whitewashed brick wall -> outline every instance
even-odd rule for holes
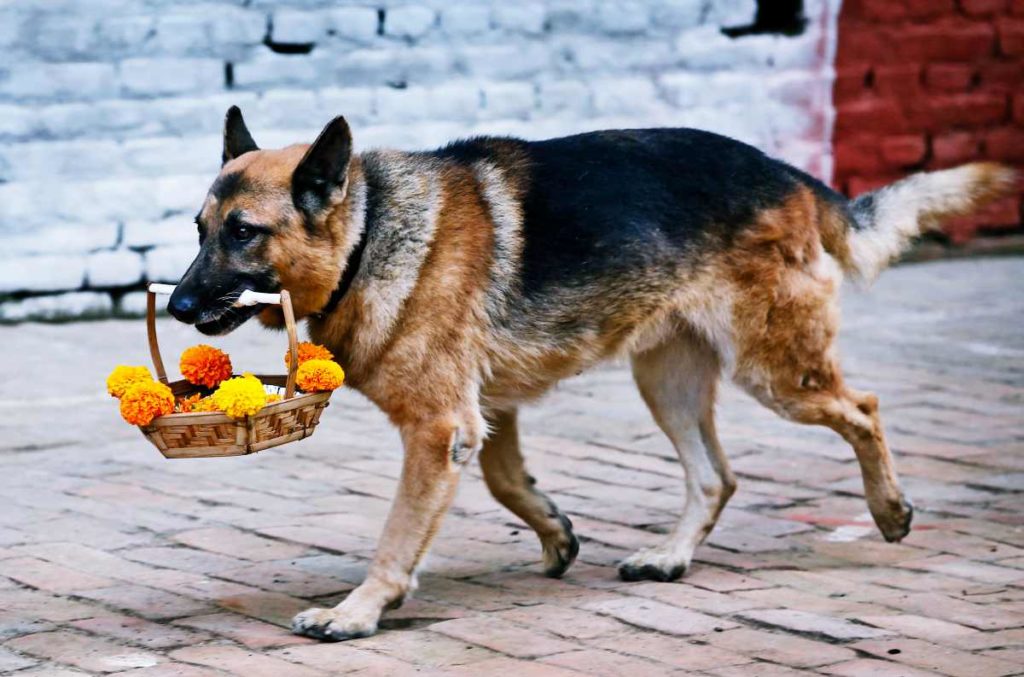
[[[353,127],[357,147],[426,148],[466,134],[495,133],[541,138],[608,127],[693,126],[718,131],[749,142],[826,178],[830,173],[832,50],[837,0],[808,0],[806,33],[793,38],[765,35],[730,39],[721,34],[720,27],[751,23],[755,0],[350,0],[206,0],[5,0],[0,9],[0,321],[135,312],[142,308],[139,291],[146,280],[176,281],[197,249],[191,220],[219,166],[221,122],[227,106],[239,104],[259,144],[272,146],[312,139],[327,119],[344,113]]]

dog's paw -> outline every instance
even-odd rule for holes
[[[625,581],[634,581],[649,580],[663,582],[676,580],[684,574],[688,567],[688,561],[681,561],[678,555],[669,553],[652,548],[639,551],[625,559],[618,568],[620,578]]]
[[[576,559],[579,551],[579,541],[574,534],[571,521],[563,514],[559,512],[557,517],[562,527],[562,532],[558,538],[553,538],[542,542],[544,571],[545,576],[553,578],[561,578]]]
[[[875,521],[884,538],[888,542],[900,542],[910,531],[914,511],[912,501],[902,496],[898,501],[892,502],[886,506],[884,510],[872,511]]]
[[[345,613],[338,609],[329,609],[311,608],[296,615],[292,621],[292,633],[331,642],[348,640],[373,635],[377,630],[377,618],[367,619],[361,619]]]

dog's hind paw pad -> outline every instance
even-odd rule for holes
[[[336,609],[328,609],[312,608],[297,614],[292,621],[292,632],[295,634],[331,642],[341,641],[373,635],[377,629],[376,622],[363,622],[347,618]]]
[[[655,551],[641,551],[629,557],[621,563],[618,569],[620,578],[625,581],[636,581],[647,580],[665,582],[676,580],[684,574],[688,567],[688,563],[666,554]]]

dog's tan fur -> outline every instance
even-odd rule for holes
[[[311,227],[292,201],[292,175],[310,147],[298,145],[278,151],[226,152],[224,172],[244,175],[250,188],[220,202],[211,192],[200,216],[213,233],[231,210],[242,210],[256,222],[278,224],[263,254],[291,294],[297,315],[306,318],[312,339],[329,347],[345,367],[349,384],[377,404],[400,430],[406,453],[398,492],[367,580],[334,609],[312,609],[295,617],[295,631],[330,640],[372,634],[383,609],[400,602],[414,587],[414,573],[454,495],[462,466],[479,450],[486,484],[497,499],[539,533],[548,574],[562,575],[579,548],[569,522],[533,484],[520,453],[516,414],[517,405],[542,395],[558,381],[613,356],[628,355],[643,398],[677,450],[686,471],[687,495],[682,517],[663,545],[636,553],[622,564],[623,577],[674,578],[689,565],[694,549],[710,531],[737,484],[716,436],[713,411],[716,385],[722,370],[769,408],[792,420],[832,427],[852,445],[861,464],[869,508],[887,539],[898,540],[906,533],[910,517],[883,434],[876,397],[846,387],[834,348],[839,318],[837,296],[843,269],[853,270],[868,252],[841,212],[806,187],[795,191],[779,206],[761,211],[726,247],[710,248],[697,265],[639,268],[615,296],[598,289],[561,289],[545,304],[512,306],[523,240],[524,166],[513,143],[493,142],[501,162],[451,163],[380,150],[351,158],[345,177]],[[321,315],[357,242],[365,235],[371,174],[384,201],[377,206],[381,232],[370,239],[351,287],[331,313]],[[973,206],[996,192],[1004,171],[982,166],[967,202]],[[593,315],[593,328],[562,339],[551,328],[566,320],[565,308]],[[264,324],[281,326],[279,312],[269,307],[260,314]],[[964,211],[963,200],[950,211]],[[882,247],[876,257],[892,255]]]

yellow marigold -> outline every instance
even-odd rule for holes
[[[201,393],[196,393],[189,396],[179,398],[177,402],[176,411],[180,413],[189,413],[195,411],[195,408],[202,398]]]
[[[123,418],[129,423],[142,426],[150,424],[154,418],[173,413],[175,405],[174,395],[167,385],[159,382],[150,380],[137,382],[129,387],[124,393],[120,402],[120,411]]]
[[[148,368],[141,366],[134,366],[118,365],[111,373],[108,377],[106,383],[108,393],[114,397],[121,398],[129,387],[134,384],[140,382],[153,380],[152,376]]]
[[[307,361],[312,359],[325,360],[332,360],[334,356],[328,349],[323,346],[309,342],[300,342],[298,345],[298,361],[300,366]],[[290,352],[286,352],[284,356],[284,360],[286,367],[290,367]]]
[[[300,390],[307,392],[314,392],[331,391],[338,388],[343,384],[345,376],[343,369],[335,361],[320,359],[311,359],[300,365],[297,372],[297,384]]]
[[[213,401],[218,409],[233,418],[243,418],[257,413],[266,404],[266,394],[260,381],[251,374],[247,373],[242,376],[229,379],[221,383],[212,396]]]
[[[214,412],[219,411],[211,395],[198,400],[193,406],[191,410],[193,413],[206,412]]]
[[[269,404],[281,401],[282,397],[280,394],[275,393],[271,394],[266,394],[266,403]]]
[[[213,388],[223,381],[230,378],[232,373],[232,366],[229,356],[217,348],[204,344],[200,344],[184,350],[180,359],[180,370],[185,379],[192,384]]]

